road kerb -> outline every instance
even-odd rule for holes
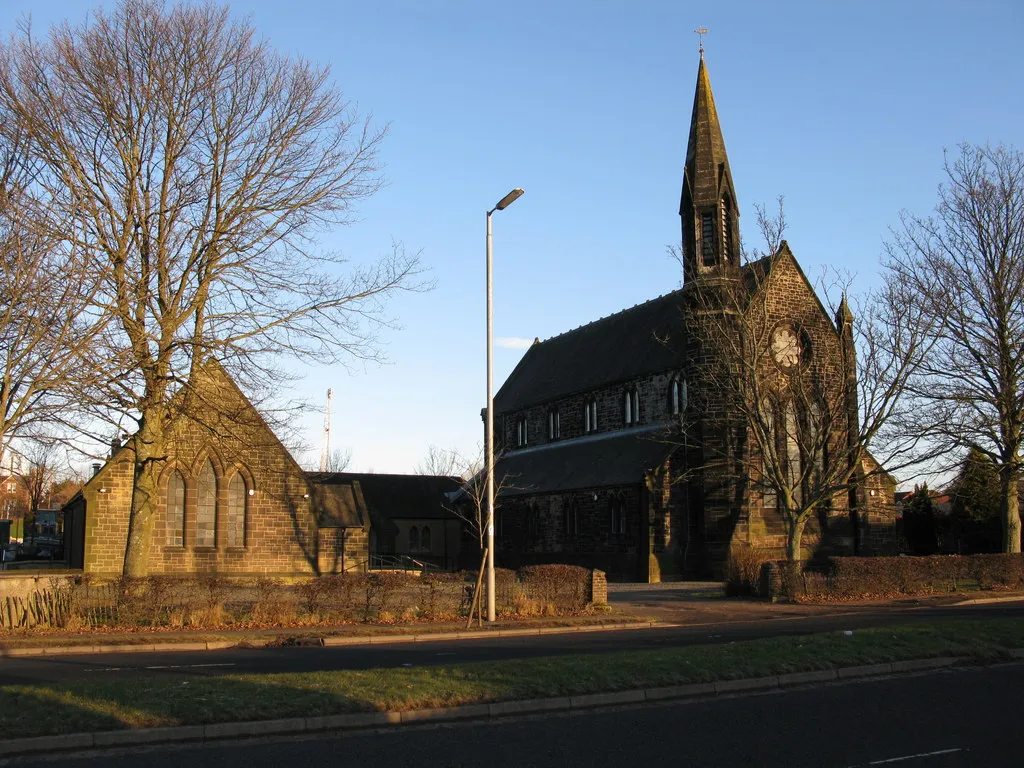
[[[252,721],[233,723],[223,723],[211,724],[203,726],[205,738],[213,739],[222,738],[297,733],[304,732],[306,728],[305,718],[292,718],[258,721]]]
[[[401,711],[401,723],[429,721],[441,721],[489,717],[489,704],[476,704],[452,707]]]
[[[78,749],[91,748],[94,743],[94,733],[80,733],[51,736],[36,737],[5,740],[0,741],[0,756],[30,753],[37,753]]]
[[[837,670],[838,679],[848,679],[860,677],[876,676],[880,675],[891,674],[893,666],[889,663],[879,663],[881,664],[864,665],[842,668]]]
[[[838,679],[837,670],[832,669],[828,670],[820,670],[803,672],[787,673],[778,676],[778,680],[779,686],[799,685],[812,683],[831,682]]]
[[[766,677],[751,678],[734,680],[716,681],[714,685],[716,694],[730,693],[744,691],[763,689],[777,688],[779,684],[778,676],[764,676]]]
[[[499,717],[549,711],[557,711],[571,709],[570,697],[554,697],[539,699],[515,700],[490,703],[488,707],[490,717]]]
[[[931,658],[893,662],[892,667],[893,672],[907,672],[933,669],[953,666],[958,660],[951,657],[936,657]]]
[[[93,733],[93,747],[126,746],[166,742],[172,742],[202,740],[205,735],[204,725],[191,726],[165,727],[130,729]]]
[[[657,687],[644,690],[645,700],[650,701],[664,700],[680,698],[687,698],[696,696],[711,695],[715,694],[715,684],[713,683],[703,683]]]
[[[305,719],[307,731],[343,730],[401,724],[401,712],[379,712],[357,713],[309,717]]]
[[[639,703],[645,702],[645,694],[643,689],[603,693],[595,693],[570,696],[570,705],[572,709],[592,708],[604,706]]]

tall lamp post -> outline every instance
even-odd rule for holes
[[[524,189],[516,188],[511,191],[486,213],[486,284],[487,386],[486,422],[485,433],[485,459],[487,554],[487,618],[490,623],[496,621],[494,559],[494,431],[493,408],[493,364],[492,341],[493,337],[492,286],[492,232],[491,217],[494,212],[503,210],[510,205],[524,193]]]

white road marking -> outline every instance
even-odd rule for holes
[[[874,761],[867,764],[870,766],[889,764],[922,758],[950,754],[963,751],[962,748],[952,748],[950,749],[940,750],[897,757]]]
[[[235,663],[207,663],[205,664],[171,665],[156,665],[143,667],[142,669],[151,670],[182,669],[193,668],[222,667],[234,667]],[[104,668],[86,668],[84,672],[108,672],[121,671],[132,668],[112,667],[106,667]]]

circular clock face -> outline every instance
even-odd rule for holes
[[[789,368],[799,364],[801,351],[799,338],[794,330],[790,327],[782,326],[775,330],[772,340],[772,353],[775,360],[782,368]]]

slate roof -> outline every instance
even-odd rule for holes
[[[333,483],[325,475],[309,473],[308,477],[312,490],[312,506],[321,527],[360,528],[366,527],[369,520],[369,514],[358,483]]]
[[[370,517],[433,519],[451,518],[453,514],[444,507],[446,493],[457,491],[463,483],[458,477],[438,476],[341,472],[343,473],[309,473],[310,481],[325,488],[358,486]]]
[[[619,381],[624,381],[677,367],[681,360],[683,335],[682,290],[678,290],[535,344],[526,353],[495,396],[495,412],[501,413],[545,402],[578,392],[584,392]]]
[[[501,458],[496,465],[495,479],[504,497],[642,483],[644,472],[662,464],[678,447],[669,438],[663,425],[639,430],[634,429],[605,433],[564,442],[549,443],[534,448],[517,451]]]

